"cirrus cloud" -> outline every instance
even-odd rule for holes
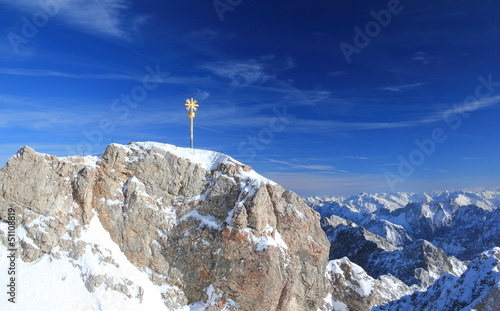
[[[7,0],[0,0],[0,3],[27,13],[34,14],[41,10],[41,5],[51,5],[54,9],[56,19],[63,22],[67,26],[71,27],[90,34],[116,38],[124,40],[130,40],[132,34],[147,18],[144,16],[138,16],[130,13],[131,6],[130,1],[126,0],[47,0],[39,2],[30,0],[19,0],[15,1]]]

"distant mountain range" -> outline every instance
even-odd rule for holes
[[[308,205],[320,213],[322,226],[331,244],[330,253],[330,261],[347,260],[357,265],[371,278],[376,279],[390,275],[404,283],[413,294],[380,306],[373,310],[471,310],[480,306],[486,308],[481,310],[499,310],[498,295],[500,284],[499,274],[500,232],[500,188],[486,191],[449,191],[417,194],[413,193],[371,194],[364,193],[349,197],[311,197],[304,199]],[[484,306],[495,307],[488,309]]]

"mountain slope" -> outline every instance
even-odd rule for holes
[[[376,279],[371,277],[359,266],[351,262],[347,257],[339,259],[330,261],[326,271],[325,276],[331,289],[329,290],[330,294],[325,299],[326,304],[330,306],[330,310],[371,310],[373,306],[383,304],[397,299],[414,291],[395,277],[389,275],[385,275]]]
[[[375,284],[375,280],[391,277],[393,285],[404,282],[410,292],[417,290],[411,295],[392,302],[380,302],[379,310],[456,310],[476,308],[480,310],[497,310],[499,292],[495,277],[496,270],[474,258],[478,256],[487,262],[484,258],[492,255],[480,255],[483,251],[493,248],[496,255],[500,241],[500,210],[497,206],[500,192],[496,190],[478,192],[470,191],[440,192],[425,194],[411,194],[405,193],[369,195],[365,193],[348,198],[337,197],[307,198],[305,202],[321,214],[321,223],[331,245],[330,259],[334,261],[343,260],[360,266],[352,270],[344,261],[344,271],[336,270],[336,276],[331,278],[339,280],[334,287],[343,288],[340,292],[333,291],[331,304],[342,310],[369,310],[376,304],[370,295],[358,295],[345,286],[351,280],[370,280],[368,284]],[[476,260],[467,266],[468,260]],[[350,276],[342,278],[350,270]]]
[[[500,248],[495,248],[485,252],[473,260],[469,265],[466,271],[459,278],[451,275],[444,275],[437,281],[425,292],[418,292],[387,304],[373,309],[375,311],[389,310],[393,311],[402,310],[400,311],[426,310],[430,311],[453,310],[480,310],[484,311],[491,310],[498,310],[500,303]]]
[[[252,169],[223,154],[208,151],[187,149],[156,143],[133,143],[126,146],[111,144],[101,157],[77,157],[59,158],[38,153],[26,146],[0,170],[0,227],[3,239],[0,247],[2,255],[7,252],[10,210],[15,211],[15,229],[19,275],[17,308],[29,309],[36,304],[38,310],[67,310],[68,306],[92,309],[159,310],[318,310],[325,296],[324,273],[327,262],[329,244],[319,224],[319,215],[308,207],[300,197],[255,173]],[[58,291],[45,294],[43,283],[37,279],[48,269],[54,270],[48,279]],[[7,267],[7,256],[1,256],[0,261],[1,270]],[[77,295],[78,299],[71,303],[66,298]]]
[[[425,289],[443,274],[450,273],[456,276],[460,276],[467,266],[453,256],[449,257],[440,249],[435,247],[430,243],[424,240],[417,240],[404,247],[396,247],[381,237],[347,220],[342,220],[337,216],[331,216],[322,220],[322,226],[331,244],[330,255],[331,260],[347,257],[353,262],[362,267],[367,274],[374,278],[378,278],[384,275],[392,275],[410,286],[414,285],[418,288]]]

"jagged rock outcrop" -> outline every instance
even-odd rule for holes
[[[325,301],[334,310],[355,310],[359,311],[366,310],[370,310],[375,306],[383,304],[400,298],[413,292],[408,286],[393,276],[385,275],[377,279],[371,277],[359,266],[352,262],[346,257],[330,261],[327,267],[325,276],[328,281],[329,294]]]
[[[485,252],[473,260],[468,266],[466,271],[459,277],[447,274],[443,276],[438,280],[425,292],[417,292],[373,309],[375,311],[415,311],[426,310],[430,311],[453,310],[498,310],[500,305],[500,248],[496,248]]]
[[[390,243],[381,237],[350,221],[334,215],[322,219],[321,225],[327,236],[331,244],[330,251],[330,260],[339,259],[343,257],[347,257],[353,262],[365,268],[372,255],[376,255],[386,251],[392,251],[402,249]]]
[[[395,246],[381,237],[346,219],[333,215],[322,219],[321,224],[331,244],[330,253],[330,261],[346,257],[354,263],[362,267],[367,274],[374,278],[378,278],[385,275],[392,275],[410,286],[414,285],[424,290],[442,275],[448,273],[459,277],[467,266],[453,256],[448,256],[440,249],[435,247],[426,240],[418,240],[413,242],[405,248]]]
[[[158,296],[167,310],[174,310],[189,305],[204,306],[206,310],[316,310],[322,305],[325,295],[324,272],[328,259],[329,243],[319,224],[319,215],[308,207],[299,196],[260,176],[250,168],[222,154],[199,150],[194,151],[156,143],[135,143],[125,146],[115,144],[109,145],[100,159],[89,157],[72,157],[62,158],[38,153],[26,146],[0,170],[0,218],[7,219],[7,208],[12,207],[16,212],[16,233],[21,241],[19,254],[23,262],[31,262],[48,257],[52,260],[68,259],[79,270],[86,288],[89,292],[116,291],[140,302]],[[102,264],[117,270],[122,268],[112,259],[121,251],[138,270],[134,279],[113,277],[84,267],[95,257]],[[109,234],[108,248],[100,246],[92,231],[101,232],[100,236]],[[147,274],[152,285],[136,285],[133,280],[141,279],[140,272]],[[5,234],[5,226],[0,226],[0,230]]]
[[[454,257],[449,257],[440,249],[433,246],[430,242],[423,240],[417,240],[407,247],[401,250],[379,252],[371,254],[366,266],[367,273],[374,277],[391,274],[410,286],[416,285],[423,290],[432,284],[442,275],[447,274],[451,274],[455,276],[460,276],[466,268],[466,265]]]

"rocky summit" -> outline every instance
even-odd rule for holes
[[[259,175],[249,167],[223,154],[149,142],[124,145],[110,144],[100,157],[59,157],[38,153],[28,147],[22,148],[0,171],[0,230],[3,236],[0,251],[2,272],[8,269],[9,226],[14,223],[18,278],[16,306],[20,310],[280,310],[316,310],[325,308],[326,287],[325,278],[330,245],[320,226],[319,214],[308,207],[298,195]]]

